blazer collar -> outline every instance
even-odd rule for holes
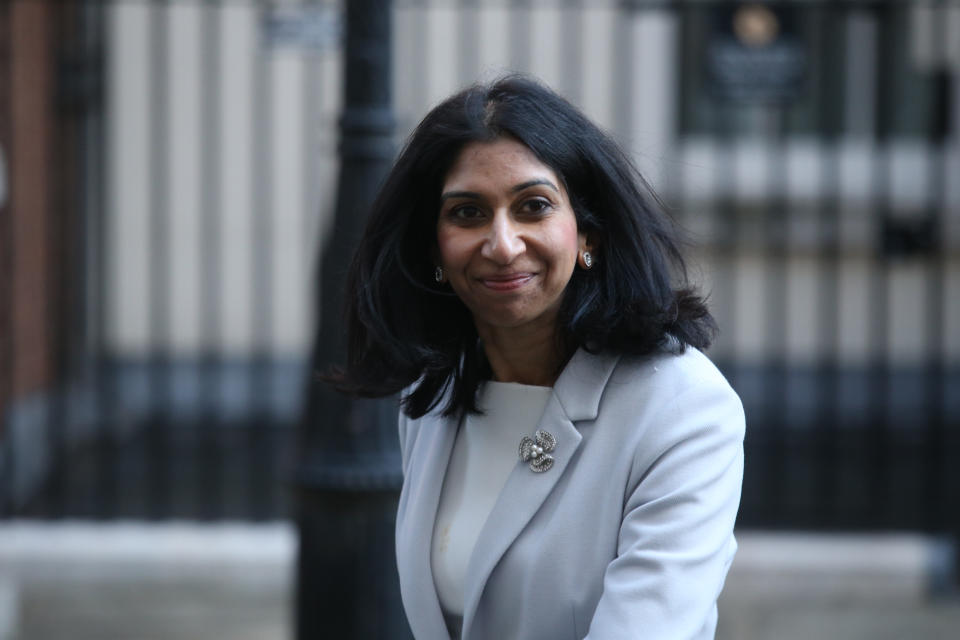
[[[398,553],[397,562],[400,576],[409,576],[409,580],[401,580],[401,591],[407,611],[415,611],[418,615],[407,618],[415,638],[449,638],[432,573],[431,550],[433,532],[444,478],[458,430],[456,421],[433,414],[422,417],[414,452],[412,452],[405,489],[409,507],[404,519],[411,524],[404,529],[407,540],[397,539],[397,549],[407,549],[408,553]]]
[[[537,428],[547,430],[557,438],[553,468],[543,473],[534,473],[527,464],[518,460],[480,534],[468,565],[463,626],[465,639],[469,638],[471,624],[486,584],[493,569],[539,509],[564,473],[582,438],[574,422],[596,419],[602,394],[619,358],[611,355],[592,355],[581,349],[576,352],[559,377]],[[459,427],[456,421],[429,413],[422,419],[407,478],[408,508],[405,518],[410,524],[405,530],[406,540],[398,540],[398,547],[409,551],[397,557],[399,572],[411,579],[402,581],[401,588],[407,611],[417,611],[416,619],[409,620],[414,636],[426,638],[449,638],[432,573],[431,554],[432,536],[444,479]]]
[[[600,401],[609,379],[620,357],[614,354],[591,354],[580,347],[575,353],[562,372],[554,386],[554,393],[570,421],[594,420],[598,414]]]
[[[564,474],[582,439],[581,434],[573,422],[596,419],[601,396],[619,358],[611,355],[592,355],[581,349],[576,352],[559,377],[537,428],[546,430],[556,437],[557,445],[552,454],[555,464],[546,472],[536,473],[518,459],[481,531],[468,565],[463,624],[463,640],[469,640],[471,626],[485,586],[495,566],[534,516]]]

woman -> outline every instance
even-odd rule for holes
[[[376,200],[348,279],[348,364],[339,377],[342,389],[373,397],[403,390],[400,433],[404,478],[397,519],[397,555],[402,598],[412,630],[418,639],[712,638],[716,622],[716,601],[736,547],[732,531],[740,497],[744,419],[739,399],[700,350],[708,347],[715,325],[702,299],[684,285],[683,265],[672,226],[621,150],[573,106],[533,80],[510,76],[488,86],[474,86],[446,100],[429,113],[410,138]]]

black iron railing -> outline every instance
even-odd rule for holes
[[[740,3],[698,2],[436,2],[405,0],[394,5],[394,83],[398,140],[433,101],[481,75],[511,68],[543,75],[620,138],[696,242],[694,252],[723,332],[712,353],[743,397],[749,424],[741,526],[832,529],[894,528],[946,533],[960,531],[960,312],[955,305],[960,279],[960,195],[951,180],[960,167],[958,79],[960,68],[948,29],[960,11],[957,3],[880,1]],[[322,2],[303,13],[270,14],[268,4],[223,2],[125,4],[90,2],[60,27],[73,34],[59,50],[61,102],[54,118],[71,132],[74,150],[58,159],[76,178],[49,185],[64,192],[52,232],[66,249],[49,259],[60,286],[45,292],[60,310],[53,372],[43,385],[15,393],[2,389],[0,510],[6,517],[283,518],[290,516],[297,429],[309,368],[310,332],[285,343],[287,313],[308,315],[316,291],[310,275],[318,243],[283,244],[288,224],[302,225],[294,237],[320,236],[333,201],[338,108],[340,5]],[[143,54],[146,85],[151,107],[130,125],[130,105],[117,97],[128,79],[115,57]],[[117,208],[118,154],[144,164],[143,212]],[[143,289],[117,286],[135,268],[117,259],[137,233],[146,233]],[[182,234],[180,168],[185,161],[196,167],[194,234]],[[293,215],[277,208],[289,183],[275,169],[292,155],[301,210]],[[174,52],[184,45],[197,52],[193,91],[184,93]],[[149,45],[125,50],[125,19],[142,26]],[[306,256],[299,280],[287,278],[282,253],[295,250]],[[7,359],[0,381],[16,380],[24,362]],[[304,305],[283,306],[288,284],[302,293]],[[184,264],[191,265],[191,299],[183,305]],[[0,314],[16,314],[13,297],[0,301]],[[235,211],[237,189],[250,196],[242,213]],[[180,139],[185,125],[199,137],[193,147]],[[146,231],[123,226],[132,218],[146,222]],[[299,49],[282,48],[292,32]],[[135,134],[143,146],[123,147]],[[22,264],[6,256],[8,272]],[[293,30],[299,18],[313,27]]]

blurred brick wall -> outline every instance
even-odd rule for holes
[[[12,267],[11,252],[11,233],[9,195],[9,175],[8,171],[10,143],[10,96],[9,83],[10,41],[9,36],[10,6],[3,2],[0,6],[0,436],[4,427],[4,411],[9,399],[12,384],[10,363],[11,359],[12,337],[10,303],[10,284]]]
[[[51,301],[51,195],[53,143],[53,74],[52,7],[48,0],[19,0],[0,7],[0,139],[7,165],[8,196],[0,214],[0,357],[0,417],[11,400],[44,387],[52,378]]]

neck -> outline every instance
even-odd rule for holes
[[[523,384],[541,386],[553,386],[562,366],[567,358],[558,345],[555,327],[548,331],[541,328],[519,328],[505,329],[493,327],[478,327],[478,333],[483,341],[485,353],[492,370],[494,380],[500,382],[515,382]]]

